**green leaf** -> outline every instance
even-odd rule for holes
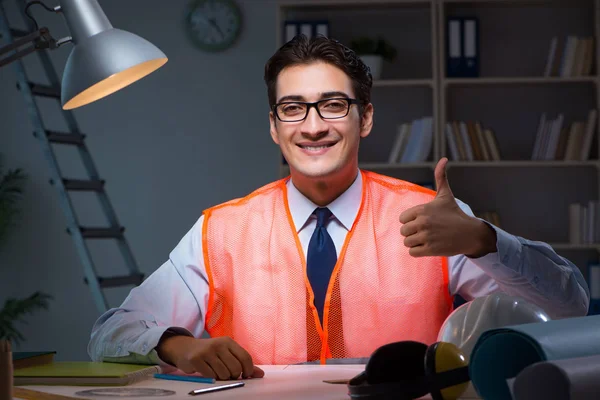
[[[23,193],[23,186],[28,176],[20,169],[16,169],[5,171],[2,159],[0,157],[0,243],[2,243],[6,238],[10,229],[14,227],[21,214],[20,202],[22,201]]]
[[[16,322],[27,323],[22,317],[32,314],[36,311],[42,309],[48,309],[49,305],[49,301],[53,298],[51,295],[37,291],[28,297],[23,299],[8,298],[0,312],[0,339],[5,339],[18,344],[25,339],[13,324]]]

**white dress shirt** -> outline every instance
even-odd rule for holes
[[[107,361],[164,364],[154,349],[166,329],[182,334],[200,337],[204,334],[204,326],[209,290],[208,280],[203,260],[202,239],[203,216],[201,216],[170,254],[170,258],[140,285],[132,290],[121,306],[107,311],[95,322],[87,351],[93,361]],[[551,318],[559,318],[586,315],[589,304],[589,289],[579,269],[568,260],[556,254],[550,246],[543,242],[531,241],[510,234],[486,221],[497,233],[497,251],[475,259],[460,255],[449,257],[449,290],[452,295],[459,294],[467,301],[499,291],[523,298],[543,308]],[[362,196],[362,177],[360,172],[351,187],[327,206],[333,214],[327,228],[339,254],[346,236],[358,213]],[[287,184],[288,202],[293,221],[305,254],[316,223],[316,217],[312,214],[317,205],[301,194],[289,180]],[[465,213],[474,216],[469,206],[457,199],[458,204]]]

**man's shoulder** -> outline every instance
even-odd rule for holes
[[[405,195],[408,193],[419,193],[432,196],[435,196],[436,192],[429,188],[422,185],[386,175],[381,174],[370,171],[363,171],[368,181],[373,185],[382,189],[386,193],[395,193],[399,195]]]
[[[246,205],[250,205],[254,202],[259,202],[265,195],[276,194],[281,190],[283,185],[285,185],[285,179],[280,179],[266,184],[254,190],[245,196],[232,199],[208,208],[205,212],[212,212],[220,209],[237,207]]]

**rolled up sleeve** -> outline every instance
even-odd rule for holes
[[[155,349],[163,334],[167,331],[189,336],[200,337],[204,330],[204,317],[206,313],[209,291],[202,253],[202,240],[201,235],[203,218],[202,216],[172,251],[168,260],[147,278],[140,286],[133,288],[120,307],[108,310],[98,318],[93,327],[88,347],[88,354],[92,360],[129,363],[158,364],[166,365],[159,358]]]

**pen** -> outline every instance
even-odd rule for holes
[[[193,390],[188,393],[190,395],[196,395],[213,392],[244,386],[245,382],[237,382],[233,383],[219,386],[208,387],[200,389]]]
[[[195,376],[178,375],[166,374],[160,374],[156,373],[158,374],[154,374],[154,377],[160,379],[172,380],[181,381],[186,381],[200,383],[215,383],[215,379],[211,378]]]

